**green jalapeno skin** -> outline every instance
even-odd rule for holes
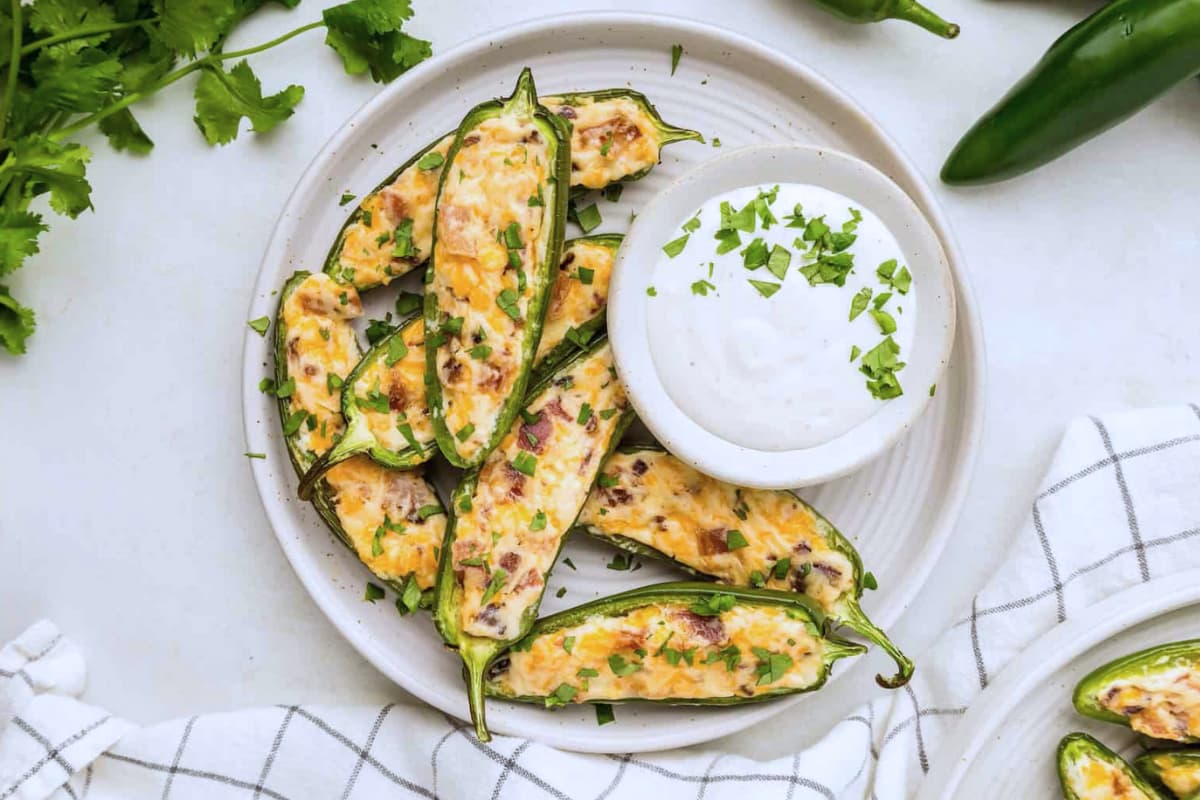
[[[312,274],[301,270],[288,279],[280,291],[275,321],[274,344],[274,375],[277,388],[285,384],[292,377],[289,373],[287,355],[289,333],[283,314],[286,305],[295,291]],[[334,494],[324,481],[317,480],[310,498],[315,510],[336,538],[352,552],[358,555],[354,542],[339,518]],[[298,477],[302,478],[322,455],[303,448],[299,440],[300,430],[290,433],[284,432],[284,438],[290,461]],[[408,584],[416,578],[411,574],[398,579],[377,574],[372,571],[375,577],[403,596]],[[285,424],[293,413],[290,398],[278,397],[277,402],[281,420]],[[430,587],[422,592],[421,605],[427,607],[432,603],[433,593]],[[432,495],[437,496],[429,482],[421,479]],[[353,338],[354,356],[359,353],[357,338]]]
[[[960,29],[958,25],[948,22],[915,0],[811,0],[817,5],[843,20],[854,23],[874,23],[889,19],[897,19],[910,22],[943,38],[952,39],[958,36]]]
[[[424,264],[430,253],[418,252],[410,256],[395,257],[381,276],[359,276],[354,268],[343,263],[342,257],[348,235],[354,226],[364,221],[370,212],[365,206],[378,197],[404,173],[413,169],[422,169],[419,165],[426,156],[436,151],[440,154],[447,149],[456,132],[449,132],[428,143],[377,185],[361,200],[342,225],[325,261],[324,271],[342,282],[351,284],[360,291],[365,291],[385,284]],[[699,132],[675,126],[665,122],[652,103],[641,93],[627,89],[615,88],[603,90],[565,93],[544,97],[547,103],[554,101],[556,115],[563,116],[563,108],[586,103],[628,99],[637,107],[653,130],[658,149],[677,142],[705,140]],[[615,180],[621,183],[639,180],[656,166],[652,164]],[[576,183],[572,172],[571,196],[581,195],[590,189]],[[424,213],[420,208],[406,207],[413,220],[423,213],[431,217],[431,206]],[[425,169],[430,178],[439,179],[443,164]],[[381,235],[395,232],[392,228],[384,231]]]
[[[1057,749],[1057,769],[1064,796],[1068,800],[1079,800],[1083,797],[1078,788],[1073,772],[1083,762],[1092,760],[1102,762],[1127,779],[1129,783],[1143,794],[1146,800],[1167,800],[1148,781],[1135,771],[1133,767],[1116,753],[1089,735],[1082,733],[1073,733],[1064,737],[1060,742]]]
[[[445,394],[438,363],[438,353],[447,346],[448,327],[443,329],[442,312],[435,284],[438,271],[451,269],[437,264],[440,210],[446,195],[447,177],[453,169],[443,169],[435,209],[433,253],[428,261],[424,309],[426,336],[426,392],[437,443],[442,453],[452,465],[466,470],[479,466],[507,432],[521,407],[540,337],[556,267],[560,262],[566,220],[567,188],[570,171],[569,124],[538,104],[531,71],[527,67],[521,74],[516,88],[510,97],[481,104],[466,115],[447,156],[446,165],[452,168],[467,136],[488,119],[510,115],[527,116],[546,139],[550,162],[548,179],[538,187],[542,194],[542,250],[539,263],[527,264],[527,284],[516,300],[525,302],[523,325],[514,331],[519,359],[510,389],[490,420],[492,429],[474,451],[463,454],[469,439],[461,439],[447,426]]]
[[[331,448],[314,461],[300,481],[298,492],[300,499],[309,500],[318,481],[332,467],[358,454],[366,454],[377,463],[391,469],[406,469],[425,463],[435,454],[437,447],[431,436],[423,440],[414,438],[415,444],[409,442],[399,450],[391,449],[379,441],[371,429],[353,389],[363,374],[388,358],[395,339],[411,338],[413,332],[423,330],[423,319],[419,317],[403,322],[371,348],[347,376],[342,390],[341,411],[346,427],[341,439]]]
[[[860,600],[865,588],[863,563],[857,550],[831,522],[792,492],[782,492],[788,499],[797,503],[812,516],[815,530],[803,532],[806,540],[809,534],[820,538],[829,549],[843,556],[851,567],[852,584],[823,609],[831,621],[845,626],[865,637],[889,654],[897,663],[897,673],[891,677],[877,676],[876,681],[885,688],[898,688],[908,683],[914,671],[914,664],[862,610]],[[641,479],[631,470],[619,470],[607,477],[618,482],[612,487],[596,486],[579,520],[581,530],[591,536],[628,552],[669,562],[693,576],[718,581],[724,586],[745,585],[745,577],[703,570],[699,563],[689,563],[670,553],[667,541],[656,547],[654,536],[656,528],[649,516],[649,506],[637,505],[648,517],[643,524],[634,524],[629,530],[621,530],[614,514],[600,515],[593,505],[603,509],[610,491],[629,490],[628,482]],[[621,455],[648,454],[641,464],[647,472],[655,470],[655,464],[673,467],[681,463],[658,445],[635,445],[618,448]],[[813,564],[792,553],[785,574],[776,578],[804,584],[802,569],[813,570]],[[730,486],[737,497],[755,494],[762,490],[748,490]],[[762,566],[763,585],[772,579],[770,563]],[[738,514],[743,521],[757,512],[751,504]],[[748,546],[755,546],[753,533],[738,529],[748,541]],[[705,479],[719,485],[715,479]]]
[[[1136,113],[1178,83],[1200,72],[1200,0],[1114,0],[1062,35],[1033,68],[963,136],[949,156],[940,174],[943,182],[953,185],[981,184],[1008,179],[1048,163]]]
[[[447,645],[458,651],[464,663],[472,721],[481,742],[490,739],[486,725],[483,688],[486,669],[495,657],[511,644],[523,637],[534,623],[554,559],[541,574],[541,583],[535,597],[522,608],[516,631],[506,632],[497,638],[474,635],[463,630],[461,615],[465,591],[455,571],[462,569],[462,563],[455,551],[461,521],[480,501],[478,496],[481,485],[481,476],[495,466],[492,476],[501,472],[491,458],[484,465],[465,474],[451,499],[448,522],[440,554],[434,602],[434,623]],[[600,337],[585,350],[581,350],[562,363],[556,371],[546,374],[530,391],[523,406],[525,410],[534,409],[536,417],[545,414],[550,402],[539,408],[538,403],[561,387],[564,393],[575,387],[565,382],[575,368],[589,366],[593,359],[603,357],[609,360],[606,337]],[[603,462],[633,419],[633,413],[625,399],[610,418],[614,421],[602,446],[593,453],[589,452],[578,474],[584,476],[578,496],[570,498],[572,520],[582,506]],[[555,452],[552,439],[539,455],[537,469],[545,469],[557,459],[568,460],[573,452]],[[557,534],[555,560],[574,524],[568,521]],[[513,426],[519,436],[521,429],[519,419]],[[489,551],[487,568],[492,575]],[[494,457],[502,460],[501,450]],[[532,515],[534,508],[525,509]],[[560,395],[550,398],[558,401]]]
[[[1196,797],[1200,792],[1200,750],[1158,750],[1145,753],[1137,758],[1133,763],[1134,768],[1156,786],[1170,793],[1173,797],[1185,800]]]
[[[731,597],[733,606],[771,607],[785,609],[790,617],[804,621],[810,636],[823,642],[822,667],[816,681],[801,687],[787,687],[749,696],[737,694],[702,697],[649,698],[634,696],[622,698],[595,698],[581,701],[594,703],[650,702],[667,705],[724,706],[761,702],[785,695],[817,691],[828,681],[833,664],[840,659],[863,654],[867,650],[862,645],[840,639],[828,633],[827,619],[818,605],[802,595],[771,590],[721,586],[698,582],[673,582],[646,586],[589,602],[546,617],[536,622],[525,637],[511,646],[510,651],[528,650],[539,637],[551,635],[560,630],[574,628],[598,617],[620,617],[647,606],[693,605],[721,597]],[[489,696],[517,701],[551,705],[544,696],[514,694],[499,683],[498,678],[508,665],[501,659],[489,672],[485,690]],[[775,641],[760,642],[764,649],[777,645]],[[656,651],[644,657],[662,655]],[[712,614],[719,622],[721,614]]]
[[[1200,639],[1165,644],[1130,654],[1101,666],[1084,677],[1076,686],[1073,695],[1073,705],[1080,714],[1095,719],[1126,726],[1153,738],[1190,743],[1200,741],[1200,737],[1178,732],[1173,735],[1137,724],[1134,716],[1127,716],[1105,706],[1101,699],[1116,685],[1128,682],[1152,680],[1157,676],[1179,669],[1200,672]],[[1195,708],[1193,713],[1200,717],[1200,708]],[[1152,697],[1154,690],[1146,690]],[[1145,710],[1138,708],[1135,714]]]

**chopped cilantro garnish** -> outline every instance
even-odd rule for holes
[[[754,673],[758,676],[757,686],[766,685],[780,680],[793,665],[793,659],[787,654],[773,653],[761,647],[755,647],[751,650],[760,661]]]
[[[544,698],[544,704],[546,708],[555,708],[564,707],[573,699],[577,692],[576,688],[566,683],[562,683],[550,694]]]
[[[540,531],[545,529],[547,525],[547,515],[542,510],[538,510],[531,519],[530,526],[530,531]]]
[[[341,195],[339,202],[339,206],[344,206],[356,199],[356,195],[346,192]]]
[[[456,434],[456,438],[461,442],[465,442],[475,430],[473,423],[469,423],[462,427]]]
[[[633,569],[635,564],[635,560],[632,556],[622,552],[616,552],[605,568],[616,571],[629,571]]]
[[[613,139],[613,133],[610,131],[604,135],[600,149],[600,155],[603,157],[607,157],[612,145]]]
[[[789,215],[785,215],[786,227],[791,228],[805,228],[808,223],[803,213],[803,208],[801,203],[796,203],[794,207],[793,212]]]
[[[880,328],[880,332],[885,335],[888,335],[895,332],[897,328],[894,318],[886,311],[879,309],[873,309],[869,312]]]
[[[373,583],[369,582],[366,585],[363,601],[369,602],[373,604],[376,600],[383,598],[385,596],[385,592],[383,588]]]
[[[510,463],[513,468],[524,475],[531,476],[535,474],[537,463],[537,459],[532,453],[522,450],[514,457]]]
[[[397,258],[409,258],[417,255],[417,251],[412,241],[412,237],[413,219],[405,217],[398,225],[393,235],[394,246],[392,255]]]
[[[276,390],[276,383],[272,378],[266,377],[261,380],[258,385],[259,391],[265,394],[274,394]]]
[[[518,295],[516,291],[506,288],[499,293],[496,300],[497,306],[507,315],[512,319],[516,320],[520,320],[520,310],[517,305]]]
[[[768,259],[768,250],[763,238],[759,237],[752,240],[750,244],[740,252],[744,261],[744,267],[748,270],[754,270],[766,264]]]
[[[726,546],[729,551],[737,550],[748,546],[748,542],[741,531],[734,529],[726,530]]]
[[[857,345],[853,345],[851,349],[849,360],[851,362],[855,361],[859,356],[861,352],[861,348]]]
[[[713,137],[711,142],[711,146],[715,148],[720,148],[722,145],[721,139],[718,137]]]
[[[783,580],[787,578],[791,565],[790,557],[784,557],[775,562],[771,569],[771,574],[774,579],[779,580]]]
[[[625,677],[639,671],[643,666],[639,663],[630,663],[621,654],[611,654],[607,660],[608,664],[613,673],[619,677]]]
[[[846,278],[853,267],[853,255],[847,252],[843,252],[818,257],[816,261],[799,269],[812,286],[828,283],[838,286],[844,286]]]
[[[607,703],[598,703],[594,705],[597,724],[600,726],[611,723],[615,721],[615,714],[612,705]]]
[[[569,557],[563,559],[563,564],[569,568],[573,570],[577,570],[577,568],[571,559]]]
[[[503,230],[504,243],[507,248],[512,249],[518,249],[524,246],[522,240],[519,222],[513,221]]]
[[[291,436],[297,432],[308,416],[308,412],[302,409],[288,416],[283,425],[283,431],[286,436]]]
[[[608,409],[604,409],[599,412],[601,419],[605,420],[609,419],[618,413],[618,410],[614,408],[610,408]]]
[[[443,515],[446,513],[444,507],[439,504],[429,504],[419,507],[417,513],[419,519],[423,521],[435,516]]]
[[[476,360],[483,360],[489,357],[492,352],[492,347],[485,344],[478,344],[469,349],[469,355]]]
[[[616,475],[611,475],[601,472],[597,479],[598,484],[603,488],[613,488],[617,486],[619,482],[619,480]]]
[[[691,234],[686,234],[673,240],[664,245],[662,249],[670,258],[676,257],[683,251],[687,244]]]
[[[766,579],[763,573],[759,570],[753,570],[749,576],[749,581],[752,587],[757,588],[762,588],[766,586]]]
[[[589,233],[600,225],[602,221],[601,214],[594,202],[586,207],[578,210],[576,214],[576,221],[585,234]]]
[[[881,309],[888,301],[892,296],[892,292],[883,292],[876,296],[872,304],[875,309]]]
[[[825,222],[825,217],[823,216],[810,219],[807,223],[802,237],[804,241],[813,242],[821,240],[825,235],[829,233],[829,227]]]
[[[461,496],[458,505],[459,511],[463,512],[467,512],[471,511],[473,506],[471,497],[468,493]]]
[[[586,424],[592,416],[593,412],[592,406],[585,401],[581,406],[577,419],[577,423],[581,425]]]
[[[936,392],[936,388],[937,388],[936,384],[931,384],[930,388],[929,389],[929,395],[930,397],[934,397]]]
[[[781,245],[776,244],[772,248],[766,263],[767,269],[780,280],[784,280],[791,263],[792,255],[790,251]]]
[[[711,664],[720,662],[724,662],[728,672],[733,672],[740,662],[741,656],[739,648],[734,645],[730,645],[720,650],[711,652],[703,661],[704,664]]]
[[[735,597],[729,594],[715,593],[695,602],[689,607],[691,612],[701,616],[716,616],[733,608],[736,602]]]
[[[715,291],[716,289],[715,285],[706,280],[701,279],[692,283],[690,288],[692,293],[701,296],[707,296],[709,291]]]
[[[397,610],[402,616],[416,611],[419,606],[421,598],[421,591],[414,576],[410,575],[405,584],[403,591],[396,601],[396,606]]]
[[[450,317],[443,322],[441,328],[445,331],[453,335],[461,335],[462,330],[464,323],[464,317]]]
[[[849,315],[849,321],[856,319],[867,307],[871,299],[872,291],[869,287],[864,287],[852,297]]]
[[[398,333],[390,339],[385,358],[385,364],[389,367],[393,366],[407,355],[409,350],[403,339],[402,335]]]
[[[435,169],[443,165],[445,160],[443,155],[436,151],[430,151],[420,158],[416,165],[419,169],[427,171]]]
[[[244,456],[251,459],[256,459],[265,460],[267,457],[265,453],[251,452],[245,452]]]
[[[573,649],[576,642],[576,637],[572,636],[565,636],[562,645],[562,649],[569,654],[573,653]]]
[[[605,199],[611,202],[618,202],[622,196],[623,190],[623,184],[619,182],[608,185],[603,191],[603,195]]]
[[[903,391],[895,374],[906,365],[898,360],[900,346],[888,335],[880,344],[865,353],[862,357],[860,371],[868,377],[867,386],[872,395],[878,399],[891,399],[902,395]]]
[[[486,604],[503,586],[508,577],[508,573],[505,569],[497,567],[492,573],[488,584],[480,600],[481,606]]]
[[[681,44],[673,44],[671,48],[671,73],[672,77],[675,73],[683,52],[683,48]]]
[[[294,393],[296,385],[294,378],[289,378],[278,386],[275,390],[276,396],[280,398],[290,398]]]
[[[716,253],[720,255],[735,249],[741,244],[741,240],[740,236],[736,230],[728,229],[722,229],[717,231],[714,237],[718,242]]]
[[[862,584],[865,589],[872,590],[878,590],[878,583],[876,578],[873,573],[868,571],[862,575]]]
[[[769,298],[781,288],[781,284],[765,281],[760,281],[751,279],[749,282],[764,298]]]
[[[578,279],[582,284],[587,285],[593,284],[594,278],[594,269],[583,267],[579,267],[577,274]]]
[[[248,325],[253,330],[261,336],[259,337],[265,337],[267,331],[270,325],[270,320],[268,316],[264,316],[259,318],[249,321]]]
[[[561,587],[556,591],[555,596],[558,598],[562,598],[567,592],[566,587]]]
[[[366,335],[369,343],[372,347],[377,344],[392,332],[393,328],[392,320],[392,316],[389,312],[384,319],[375,319],[369,320],[366,330]]]
[[[693,233],[701,227],[701,222],[699,216],[699,211],[698,213],[682,225],[682,230],[687,233]]]

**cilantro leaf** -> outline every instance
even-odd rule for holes
[[[91,207],[90,194],[91,188],[85,178],[86,164],[91,156],[90,150],[82,145],[71,143],[59,143],[40,136],[28,136],[12,143],[13,171],[26,174],[26,190],[30,197],[49,192],[51,209],[73,218]]]
[[[36,325],[33,311],[23,306],[11,296],[7,287],[0,285],[0,342],[11,355],[19,355],[26,352],[26,340],[34,332]]]
[[[126,108],[101,119],[98,124],[99,129],[107,136],[110,145],[117,151],[126,150],[137,155],[145,155],[152,150],[154,143],[144,131],[132,113]]]
[[[251,121],[255,133],[267,132],[292,115],[294,108],[304,96],[303,86],[291,85],[279,93],[264,98],[260,81],[251,69],[247,61],[243,60],[227,73],[219,67],[205,67],[195,88],[196,112],[195,120],[209,144],[226,144],[237,137],[239,124],[244,116]]]
[[[194,55],[198,52],[208,50],[221,39],[240,18],[239,0],[156,0],[154,4],[159,16],[159,22],[154,31],[155,37],[169,48],[185,55]]]
[[[39,252],[37,237],[49,227],[43,223],[40,215],[23,211],[8,211],[0,215],[0,275],[5,275],[20,267],[26,258]]]
[[[409,0],[352,0],[324,10],[323,18],[327,27],[326,43],[335,50],[342,59],[345,70],[350,74],[361,74],[369,70],[373,79],[378,82],[388,82],[432,55],[430,42],[413,37],[401,30],[402,26],[413,14]]]
[[[45,51],[32,63],[31,74],[35,82],[33,90],[24,97],[24,102],[35,108],[24,110],[24,115],[47,108],[71,112],[95,112],[110,103],[122,69],[120,60],[98,48],[91,47],[72,53],[65,54],[57,58]]]

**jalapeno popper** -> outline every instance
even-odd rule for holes
[[[1124,725],[1151,738],[1181,742],[1200,742],[1200,639],[1161,645],[1129,655],[1102,666],[1083,678],[1074,690],[1073,702],[1077,712],[1092,718]]]
[[[276,387],[284,435],[292,463],[298,475],[304,475],[318,458],[336,443],[344,428],[340,410],[342,386],[359,358],[359,345],[349,322],[363,313],[354,287],[340,285],[327,275],[298,272],[283,286],[276,321]],[[363,455],[334,466],[317,485],[312,499],[315,508],[340,541],[356,553],[372,572],[401,594],[401,601],[410,611],[432,587],[436,576],[436,556],[447,522],[439,499],[419,471],[394,471],[383,468]]]
[[[386,284],[425,262],[431,252],[435,200],[441,175],[454,136],[451,132],[425,146],[364,199],[346,221],[327,258],[325,271],[362,291]],[[623,88],[564,94],[542,99],[542,104],[572,124],[570,185],[578,189],[602,188],[614,182],[638,180],[658,163],[662,147],[673,142],[704,139],[699,132],[667,125],[650,102],[640,93]]]
[[[467,473],[451,500],[452,519],[442,548],[435,602],[435,623],[446,642],[458,650],[466,666],[471,713],[479,738],[488,739],[482,693],[485,668],[500,651],[526,634],[535,619],[550,570],[609,449],[632,418],[622,385],[616,378],[608,342],[603,339],[570,359],[532,391],[519,419],[477,472]]]
[[[733,705],[815,690],[825,683],[835,660],[865,652],[862,646],[826,635],[822,613],[806,598],[790,593],[741,589],[715,590],[711,583],[670,583],[644,587],[576,607],[538,621],[526,637],[512,647],[488,672],[486,688],[489,695],[557,707],[569,703],[643,701],[693,705]]]
[[[1134,768],[1153,783],[1161,785],[1175,797],[1186,800],[1200,796],[1200,750],[1168,750],[1148,752],[1137,758],[1134,763]]]
[[[612,268],[616,252],[623,237],[617,233],[572,239],[566,242],[550,295],[549,306],[535,360],[535,369],[540,371],[552,367],[577,349],[585,348],[595,336],[605,329],[605,314]]]
[[[577,522],[584,532],[632,553],[666,559],[694,575],[713,578],[725,584],[797,592],[814,600],[830,618],[851,628],[884,649],[898,664],[898,673],[890,678],[876,677],[880,684],[891,689],[909,682],[914,665],[865,614],[858,603],[864,589],[864,572],[858,552],[829,521],[791,492],[745,489],[705,476],[658,447],[622,448],[610,457]]]
[[[478,467],[508,430],[521,404],[540,337],[555,269],[561,258],[569,165],[569,129],[564,121],[537,104],[532,74],[524,69],[512,97],[479,105],[466,116],[447,155],[436,204],[434,243],[425,298],[427,396],[438,446],[451,464],[463,468]]]
[[[1057,751],[1059,777],[1066,800],[1166,800],[1120,756],[1087,734],[1074,733],[1062,738]]]
[[[346,377],[341,393],[341,414],[345,424],[345,432],[332,448],[315,461],[300,482],[299,497],[309,500],[317,480],[333,466],[363,452],[379,464],[394,469],[410,468],[426,461],[437,451],[424,388],[425,363],[423,318],[416,318],[405,323],[376,343]]]

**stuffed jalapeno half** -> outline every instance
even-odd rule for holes
[[[733,705],[815,690],[825,683],[835,660],[865,652],[865,647],[827,635],[822,612],[808,599],[793,593],[714,586],[710,583],[669,583],[643,587],[569,609],[537,621],[530,633],[495,662],[487,674],[488,695],[558,707],[568,703],[641,701],[693,705]]]
[[[329,275],[298,272],[285,285],[281,293],[275,332],[275,388],[289,457],[298,476],[304,475],[316,460],[337,443],[344,429],[340,411],[342,385],[360,356],[358,342],[349,322],[363,313],[354,287],[337,284]],[[436,556],[447,522],[440,500],[419,471],[389,471],[364,456],[357,456],[330,469],[316,485],[311,502],[338,539],[358,555],[371,572],[401,594],[401,601],[410,610],[424,597],[428,602],[436,575]]]
[[[610,278],[616,252],[623,238],[620,234],[605,234],[568,240],[565,244],[548,302],[549,306],[535,360],[535,371],[551,369],[571,353],[587,347],[593,338],[604,331]]]
[[[906,684],[911,677],[914,665],[865,614],[858,603],[864,590],[864,572],[859,554],[836,527],[792,492],[740,488],[700,473],[660,448],[642,446],[621,448],[610,457],[577,522],[584,532],[632,553],[666,559],[695,576],[711,578],[725,584],[795,592],[813,599],[831,619],[852,629],[884,649],[897,663],[898,673],[891,678],[877,677],[878,683],[891,689]]]
[[[424,147],[366,196],[346,220],[327,257],[325,271],[362,291],[384,285],[424,263],[431,251],[435,201],[442,170],[455,135],[452,131]],[[602,188],[613,182],[637,180],[657,165],[662,147],[677,141],[704,140],[700,133],[666,124],[644,95],[624,88],[556,95],[542,101],[552,112],[574,124],[571,140],[571,186],[577,189]]]
[[[1121,757],[1097,740],[1084,733],[1072,733],[1062,739],[1057,750],[1057,769],[1065,800],[1166,800],[1159,792]]]
[[[479,738],[487,740],[482,691],[485,668],[498,653],[527,633],[537,615],[547,577],[609,450],[633,418],[623,388],[616,376],[607,340],[602,339],[575,355],[533,389],[516,423],[478,471],[467,472],[451,499],[451,520],[441,552],[435,603],[435,624],[446,642],[458,651],[465,664],[472,718]]]
[[[315,461],[300,482],[299,497],[309,500],[317,480],[333,466],[357,454],[366,454],[381,465],[394,469],[411,468],[428,460],[436,450],[424,388],[425,361],[423,320],[418,317],[402,324],[374,345],[346,377],[341,393],[341,414],[345,423],[345,431],[336,444]]]
[[[520,408],[539,341],[555,270],[561,259],[569,166],[569,131],[565,122],[537,103],[531,71],[525,69],[511,97],[479,105],[466,116],[447,155],[436,204],[433,251],[429,264],[424,309],[426,337],[426,391],[438,447],[454,466],[470,469],[479,465],[507,433]]]
[[[674,142],[691,140],[704,141],[701,133],[667,124],[643,94],[627,89],[616,89],[555,95],[542,98],[542,104],[571,123],[571,185],[573,190],[601,189],[613,183],[635,181],[647,175],[659,161],[662,147]]]
[[[1075,688],[1072,702],[1079,713],[1095,719],[1125,725],[1137,732],[1156,739],[1190,743],[1200,741],[1200,639],[1161,645],[1128,655],[1100,667],[1083,678]]]
[[[1162,786],[1175,797],[1183,800],[1200,796],[1200,750],[1164,750],[1145,753],[1134,761],[1134,768],[1153,783]]]

